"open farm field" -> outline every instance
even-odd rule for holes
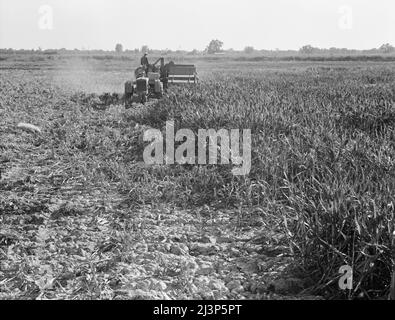
[[[200,82],[196,85],[172,86],[162,99],[124,109],[123,88],[138,63],[132,59],[89,58],[33,59],[6,59],[0,62],[0,299],[259,299],[346,298],[383,299],[389,296],[392,271],[391,244],[394,227],[395,193],[395,64],[383,61],[254,61],[187,59],[197,66]],[[173,120],[177,129],[188,128],[196,134],[199,129],[250,129],[252,134],[251,170],[247,176],[233,176],[231,165],[145,165],[143,158],[145,129],[154,128],[164,132],[168,120]],[[353,290],[339,290],[339,267],[349,265],[353,271]],[[33,124],[41,128],[41,132],[24,131],[16,126],[21,122]]]

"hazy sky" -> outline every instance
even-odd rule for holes
[[[241,49],[250,44],[258,49],[297,49],[306,44],[321,47],[344,47],[362,49],[377,47],[388,42],[395,45],[395,0],[143,0],[0,0],[0,48],[44,48],[113,49],[118,42],[128,49],[140,48],[144,44],[156,49],[204,49],[211,39],[217,38],[223,41],[225,48]]]

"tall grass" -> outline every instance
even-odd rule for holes
[[[252,169],[248,177],[236,178],[231,175],[229,167],[163,167],[150,169],[144,179],[144,185],[159,186],[165,199],[182,203],[199,204],[203,203],[230,206],[259,206],[276,214],[283,224],[290,246],[302,263],[305,271],[315,284],[314,291],[336,297],[356,297],[373,298],[388,295],[392,266],[390,258],[391,236],[394,226],[395,186],[395,86],[395,71],[387,68],[343,71],[326,67],[326,70],[275,74],[267,78],[260,72],[240,73],[236,76],[216,74],[213,78],[195,87],[175,87],[168,97],[147,108],[135,111],[131,119],[149,126],[162,129],[166,120],[174,119],[178,128],[190,128],[196,132],[199,128],[228,128],[251,129],[253,133]],[[354,273],[354,287],[346,294],[338,290],[339,268],[342,264],[352,266]]]

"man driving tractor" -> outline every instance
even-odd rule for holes
[[[149,64],[147,53],[144,54],[140,61],[141,62],[140,66],[135,69],[134,74],[134,79],[130,81],[125,82],[125,106],[129,106],[134,102],[145,103],[149,97],[160,99],[163,95],[163,92],[167,91],[170,79],[172,83],[177,80],[177,83],[196,83],[198,79],[195,65],[184,65],[180,64],[176,65],[173,61],[165,64],[163,56],[156,60],[153,64]]]
[[[141,59],[141,65],[143,66],[146,73],[147,75],[148,73],[149,63],[147,55],[149,54],[146,52],[145,52],[143,57]]]

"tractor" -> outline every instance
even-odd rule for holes
[[[135,77],[135,81],[127,81],[125,84],[125,106],[128,107],[134,102],[145,104],[149,98],[155,98],[159,99],[163,96],[163,92],[168,90],[168,84],[181,83],[196,83],[198,79],[195,65],[186,65],[176,64],[172,61],[166,64],[164,63],[164,59],[162,56],[153,64],[148,65],[147,67],[141,66],[134,71]],[[158,67],[158,62],[161,65]]]

